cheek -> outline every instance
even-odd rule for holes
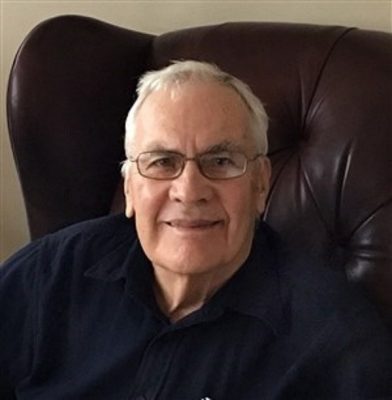
[[[157,182],[152,182],[153,184],[149,184],[149,182],[140,182],[137,181],[132,183],[131,189],[132,195],[131,195],[135,216],[137,223],[145,225],[150,224],[152,229],[159,213],[166,203],[167,199],[167,189],[165,185],[155,184]]]
[[[154,185],[155,181],[149,182],[151,181],[141,177],[136,176],[131,183],[132,197],[136,208],[140,209],[147,208],[151,205],[158,202],[161,197],[160,185]]]
[[[159,241],[159,227],[157,221],[160,211],[165,203],[165,199],[164,194],[160,192],[156,189],[152,190],[149,185],[144,184],[140,185],[134,185],[133,199],[134,203],[134,211],[136,228],[140,242],[145,252],[150,259],[154,258],[155,250]]]
[[[249,232],[253,232],[254,224],[257,214],[257,194],[255,191],[253,186],[248,185],[239,188],[233,189],[229,195],[225,197],[225,208],[228,215],[229,221],[228,233],[230,242],[237,242],[243,236],[247,236]]]

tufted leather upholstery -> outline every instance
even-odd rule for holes
[[[273,167],[272,188],[264,218],[288,243],[291,256],[304,258],[309,267],[345,268],[348,279],[363,286],[388,319],[392,321],[392,134],[391,130],[392,92],[392,34],[340,27],[275,23],[232,23],[181,30],[155,36],[124,29],[85,17],[65,16],[43,22],[29,34],[18,52],[11,73],[7,100],[9,129],[26,205],[31,235],[35,238],[77,221],[102,215],[122,208],[119,162],[123,159],[123,122],[134,97],[135,85],[140,74],[147,70],[162,67],[174,59],[198,59],[212,62],[247,82],[264,103],[270,118],[270,155]]]

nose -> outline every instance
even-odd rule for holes
[[[185,164],[184,168],[181,174],[178,178],[172,180],[169,192],[170,199],[174,201],[191,204],[192,203],[200,203],[209,201],[213,195],[213,189],[210,180],[202,175],[195,161],[193,160],[188,160]]]

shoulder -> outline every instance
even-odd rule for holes
[[[306,398],[318,398],[320,386],[326,393],[332,393],[328,398],[382,398],[387,395],[391,395],[392,366],[392,337],[375,304],[370,301],[361,287],[348,280],[343,268],[338,268],[330,263],[305,257],[288,257],[277,236],[273,238],[275,249],[280,252],[277,257],[282,264],[277,265],[282,290],[286,293],[286,307],[288,326],[282,341],[286,344],[287,356],[292,357],[295,373],[299,381],[303,379],[320,383],[311,387],[304,385],[304,393],[299,392],[298,396]],[[317,393],[312,397],[313,390]]]
[[[13,273],[17,273],[17,270],[22,269],[24,275],[31,273],[46,272],[51,269],[53,269],[60,264],[69,266],[80,262],[84,262],[86,267],[100,258],[119,247],[125,243],[133,243],[136,239],[136,232],[133,222],[122,215],[111,215],[95,219],[84,221],[70,226],[31,242],[12,256],[1,266],[0,271],[3,278],[8,275]]]
[[[309,340],[320,335],[333,342],[334,338],[340,343],[353,340],[368,340],[374,335],[385,339],[388,343],[388,329],[376,306],[367,296],[363,288],[348,280],[343,267],[321,259],[316,259],[306,254],[291,256],[281,237],[266,224],[262,224],[259,234],[259,246],[267,248],[272,260],[272,266],[276,271],[279,278],[281,293],[286,302],[287,312],[293,334],[298,334],[298,343],[306,343],[306,338]]]
[[[88,220],[77,223],[62,229],[52,234],[46,236],[47,239],[52,240],[58,240],[58,241],[70,239],[77,237],[82,237],[86,238],[88,237],[105,238],[109,236],[115,236],[119,239],[125,237],[129,237],[129,235],[134,233],[134,226],[132,222],[122,214],[116,214]]]

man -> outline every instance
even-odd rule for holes
[[[242,399],[355,399],[386,398],[392,394],[392,360],[391,339],[369,304],[351,290],[340,274],[309,270],[305,280],[279,261],[278,240],[268,227],[260,221],[269,187],[270,165],[266,155],[267,117],[259,101],[242,82],[208,64],[185,60],[143,77],[138,90],[139,96],[128,117],[126,125],[126,160],[123,166],[126,216],[113,216],[79,224],[32,243],[9,260],[3,268],[0,291],[1,301],[0,395],[1,399],[138,399],[219,400]],[[317,282],[317,292],[309,282]],[[343,295],[331,297],[335,290]]]

